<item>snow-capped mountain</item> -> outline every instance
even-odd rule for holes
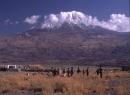
[[[99,26],[103,28],[116,31],[121,32],[128,32],[129,28],[128,29],[129,22],[129,18],[128,18],[123,15],[117,14],[119,15],[113,14],[111,15],[109,20],[107,22],[103,21],[99,21],[96,17],[93,17],[89,15],[85,15],[84,13],[75,11],[70,11],[72,12],[60,12],[60,14],[51,14],[44,17],[44,22],[37,26],[32,28],[33,29],[43,29],[47,28],[51,29],[55,28],[59,28],[65,23],[67,23],[70,27],[77,26],[84,29],[85,28],[89,26],[93,26],[92,28],[96,27],[94,26]]]
[[[45,21],[43,23],[36,27],[34,28],[38,29],[51,28],[52,29],[53,28],[57,28],[61,27],[64,23],[66,23],[70,26],[72,26],[76,25],[82,28],[82,26],[88,26],[87,21],[88,23],[88,18],[90,17],[88,17],[84,14],[80,12],[73,11],[71,12],[61,12],[61,13],[56,15],[52,14],[47,17],[46,15],[45,17]]]
[[[38,62],[42,64],[51,64],[59,62],[59,64],[63,64],[61,63],[67,64],[71,62],[75,64],[81,64],[94,65],[101,64],[102,61],[104,63],[102,64],[116,65],[116,61],[112,61],[116,59],[119,60],[124,60],[130,56],[129,48],[130,46],[128,43],[129,41],[129,31],[128,33],[124,32],[118,32],[110,30],[105,27],[101,26],[101,22],[100,22],[95,18],[93,18],[80,12],[73,11],[71,12],[60,12],[62,13],[56,15],[54,14],[48,15],[50,16],[45,16],[45,21],[38,26],[36,26],[21,33],[3,37],[0,37],[0,62],[3,63],[7,63],[16,62],[16,64],[20,62],[21,64],[25,63],[38,63]],[[109,28],[113,27],[114,25]]]

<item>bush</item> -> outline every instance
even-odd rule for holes
[[[41,74],[34,74],[36,75],[29,74],[29,76],[28,76],[25,74],[19,74],[11,75],[7,75],[1,78],[0,79],[0,93],[9,93],[19,89],[19,90],[23,89],[21,90],[29,89],[30,87],[35,90],[41,91],[42,93],[47,95],[49,94],[58,93],[66,95],[85,95],[94,93],[96,95],[96,94],[100,94],[100,95],[104,93],[106,88],[108,88],[109,79],[108,81],[106,81],[106,77],[108,79],[119,78],[124,77],[128,77],[128,75],[123,73],[109,73],[103,76],[105,77],[101,79],[100,77],[95,74],[90,74],[92,75],[88,76],[89,77],[85,76],[83,78],[82,74],[78,75],[79,74],[75,74],[71,77],[51,77],[53,76],[47,77]],[[130,88],[129,86],[119,86],[117,87],[118,93],[128,93],[129,91],[130,90],[126,88]]]

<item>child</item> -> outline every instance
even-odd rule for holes
[[[70,71],[68,67],[67,74],[69,78],[70,76]]]
[[[66,72],[64,68],[63,70],[62,74],[63,72],[63,76],[64,78],[66,76]]]

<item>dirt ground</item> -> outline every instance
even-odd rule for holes
[[[105,76],[106,73],[104,71],[103,75],[103,79],[101,80],[106,80],[104,81],[108,82],[108,86],[102,94],[97,94],[100,95],[130,95],[130,93],[126,92],[128,93],[126,94],[125,94],[123,86],[126,86],[126,89],[130,92],[130,76],[130,72],[125,72],[123,73],[128,73],[129,75],[129,76],[125,77],[116,75],[116,77],[110,76]],[[73,95],[71,94],[66,94],[59,92],[57,93],[53,92],[55,93],[45,94],[42,93],[42,89],[40,88],[34,88],[30,86],[28,89],[20,89],[13,91],[15,92],[8,93],[4,92],[0,93],[0,95]],[[49,73],[43,72],[45,73],[32,72],[0,72],[0,78],[4,77],[8,75],[12,75],[16,76],[14,75],[20,73],[27,75],[27,73],[29,73],[29,75],[31,75],[35,73],[36,74],[42,74],[47,77],[52,77],[54,76],[50,76],[46,75]],[[87,95],[97,95],[96,91],[93,91],[93,93]],[[85,95],[87,94],[83,94],[81,95]],[[113,73],[112,71],[111,73]],[[117,88],[118,86],[118,90]]]

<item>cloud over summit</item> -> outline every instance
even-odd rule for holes
[[[59,27],[62,23],[66,22],[69,23],[78,24],[76,25],[85,24],[86,26],[90,25],[94,25],[101,26],[101,27],[116,31],[121,32],[128,32],[129,30],[129,17],[126,17],[125,14],[112,14],[110,15],[110,19],[109,19],[106,21],[99,21],[98,18],[94,17],[90,16],[92,15],[87,15],[81,12],[73,11],[69,12],[60,12],[60,14],[51,14],[47,16],[44,17],[44,21],[42,25],[42,28],[48,27],[52,27],[52,28],[57,25],[59,25]],[[25,18],[29,20],[26,20],[31,23],[31,21],[34,21],[29,19],[31,19],[34,17],[30,18]],[[38,16],[37,19],[39,18]],[[33,23],[36,21],[32,22]]]

